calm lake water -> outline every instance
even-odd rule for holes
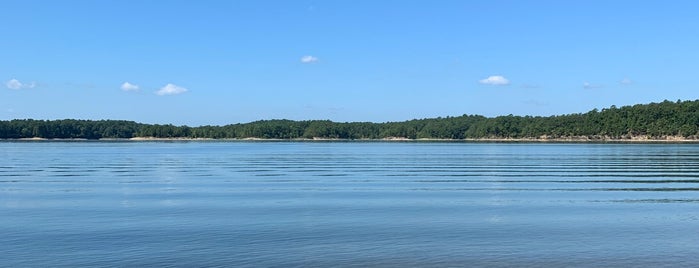
[[[643,266],[695,266],[699,261],[699,144],[555,144],[324,142],[0,142],[0,267],[110,266],[343,267],[583,266],[598,267]]]

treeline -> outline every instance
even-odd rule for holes
[[[310,139],[314,138],[337,139],[380,139],[385,138],[434,139],[527,138],[551,138],[584,137],[594,139],[626,139],[637,136],[647,136],[651,138],[661,138],[671,136],[680,136],[691,139],[699,139],[699,100],[691,101],[681,101],[676,102],[666,101],[659,103],[642,104],[618,108],[614,106],[600,110],[596,109],[585,113],[544,117],[536,116],[501,116],[492,118],[476,115],[413,120],[401,122],[378,123],[362,122],[338,123],[325,120],[300,121],[282,120],[264,120],[249,123],[220,126],[205,126],[195,127],[136,123],[131,121],[107,120],[94,121],[90,120],[22,120],[0,121],[0,138],[5,139],[34,138],[88,139],[145,137],[166,138],[202,138],[225,139],[259,138],[268,139]]]

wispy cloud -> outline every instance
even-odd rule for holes
[[[480,80],[479,79],[479,83],[487,85],[493,85],[500,86],[507,85],[511,82],[509,80],[502,76],[498,75],[493,75],[495,76],[490,76],[484,79]]]
[[[30,89],[36,87],[36,83],[34,82],[27,83],[23,83],[16,79],[10,79],[12,80],[8,80],[5,84],[8,89],[12,89],[16,90],[23,89]]]
[[[539,107],[548,106],[549,104],[549,102],[538,100],[530,99],[522,102],[525,104]]]
[[[519,87],[526,89],[536,89],[541,88],[541,86],[536,84],[523,84]]]
[[[632,80],[628,78],[626,78],[622,79],[619,83],[622,85],[629,85],[633,84],[633,81]]]
[[[176,95],[184,93],[188,91],[188,89],[183,87],[178,86],[170,83],[169,83],[157,91],[156,90],[156,94],[161,96],[170,95]]]
[[[588,82],[584,82],[583,84],[583,88],[586,89],[595,89],[604,87],[603,85],[599,84],[593,84]]]
[[[320,60],[316,57],[308,55],[301,57],[301,60],[300,58],[301,63],[314,63],[319,61]]]
[[[138,85],[132,84],[128,82],[124,82],[121,86],[120,88],[124,91],[137,91],[141,88]]]

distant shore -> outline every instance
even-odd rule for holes
[[[627,137],[623,138],[574,136],[576,137],[559,137],[553,138],[549,137],[527,138],[499,138],[439,139],[427,138],[413,139],[402,137],[390,137],[378,139],[345,139],[323,138],[305,138],[283,139],[259,138],[224,138],[220,139],[208,138],[183,138],[179,137],[173,138],[145,137],[121,138],[83,139],[79,138],[75,139],[51,139],[35,137],[33,138],[8,139],[0,139],[0,141],[106,141],[144,142],[151,141],[155,142],[178,141],[237,141],[241,142],[250,141],[302,142],[331,142],[335,141],[340,142],[458,142],[489,143],[699,143],[699,139],[690,139],[679,136],[670,136],[657,138],[644,136]]]
[[[699,142],[699,127],[697,123],[699,111],[699,100],[670,102],[666,100],[662,102],[619,107],[613,106],[599,110],[595,109],[585,113],[546,116],[508,116],[487,117],[480,115],[465,115],[455,117],[414,119],[400,122],[335,122],[328,120],[308,120],[298,121],[283,119],[274,119],[217,126],[208,125],[192,127],[167,124],[147,124],[123,120],[80,120],[72,119],[50,120],[16,119],[6,121],[0,120],[0,138],[10,139],[43,140],[38,138],[82,138],[92,140],[103,138],[107,140],[164,141],[182,141],[227,140],[218,138],[226,137],[232,140],[271,141],[425,141],[482,142],[540,142],[657,143],[686,143]]]

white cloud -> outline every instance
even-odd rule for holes
[[[509,80],[502,76],[498,75],[493,75],[495,76],[490,76],[487,78],[480,80],[479,79],[479,83],[487,85],[495,85],[499,86],[503,85],[507,85],[510,83]]]
[[[308,55],[306,56],[301,57],[300,61],[303,63],[314,63],[319,61],[319,59],[318,58],[313,56]]]
[[[27,83],[22,83],[18,80],[16,79],[12,79],[8,81],[5,84],[7,88],[12,89],[18,90],[19,89],[30,89],[35,87],[37,83],[33,82],[26,84]]]
[[[632,80],[628,78],[625,78],[621,80],[620,83],[620,84],[625,85],[629,85],[633,84],[633,81]]]
[[[604,85],[596,84],[592,84],[588,82],[584,82],[583,84],[583,88],[586,89],[591,89],[602,88],[603,86]]]
[[[6,82],[6,87],[10,89],[20,89],[22,85],[17,79],[12,79]]]
[[[121,85],[121,89],[124,91],[137,91],[141,88],[138,85],[132,84],[128,82],[125,82]]]
[[[188,91],[188,89],[172,84],[169,83],[156,92],[156,94],[161,96],[168,95],[175,95],[184,93]]]

